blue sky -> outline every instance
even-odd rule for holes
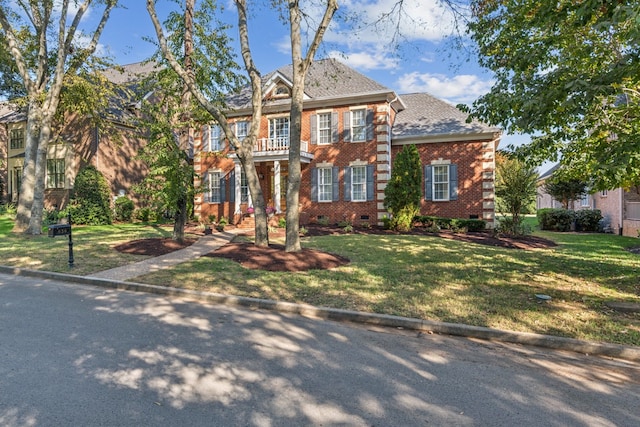
[[[326,41],[316,57],[333,56],[362,73],[399,93],[426,92],[452,103],[470,103],[491,88],[491,73],[480,68],[469,52],[456,49],[447,37],[454,32],[452,16],[446,9],[440,8],[435,0],[412,0],[401,23],[406,40],[391,50],[387,42],[393,33],[393,24],[384,27],[370,28],[357,32],[347,30],[345,22],[335,17],[329,32],[324,36]],[[118,64],[127,64],[145,60],[153,53],[155,47],[143,38],[155,36],[144,0],[127,0],[125,8],[115,9],[102,35],[100,48],[102,52],[111,54]],[[254,10],[250,26],[250,39],[254,60],[263,74],[290,63],[288,30],[269,9]],[[346,0],[340,3],[340,15],[356,11],[371,19],[392,8],[396,0]],[[529,140],[528,136],[513,136],[503,135],[501,148],[511,143],[520,144]],[[157,7],[161,19],[165,16],[169,7],[176,7],[170,0],[158,0]],[[236,18],[233,5],[227,4],[224,16],[230,22],[235,22]],[[86,24],[98,18],[99,10],[89,12]],[[236,40],[237,33],[231,33]]]

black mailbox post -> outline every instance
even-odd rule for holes
[[[52,225],[48,227],[48,237],[64,236],[68,236],[69,257],[68,262],[70,268],[72,268],[74,263],[73,250],[72,234],[71,225],[71,216],[69,213],[67,224],[58,224]]]

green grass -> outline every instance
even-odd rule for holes
[[[25,268],[84,275],[142,260],[146,256],[123,254],[113,249],[114,245],[137,239],[153,237],[171,237],[173,227],[135,224],[121,224],[109,226],[73,226],[72,234],[74,266],[71,270],[68,265],[69,253],[68,236],[61,236],[53,238],[48,237],[46,228],[41,236],[31,236],[11,233],[14,221],[8,216],[4,215],[0,217],[0,257],[2,265],[15,266]]]
[[[484,246],[428,236],[389,236],[350,234],[303,238],[303,246],[339,254],[352,260],[349,265],[334,270],[291,273],[250,270],[226,259],[205,257],[164,270],[136,278],[138,282],[261,298],[451,322],[519,331],[539,333],[605,342],[640,345],[640,314],[617,313],[606,306],[607,301],[640,302],[640,256],[625,249],[640,245],[639,239],[600,234],[548,233],[537,230],[536,234],[556,241],[559,245],[552,249],[525,251]],[[76,228],[73,241],[78,245],[77,275],[144,258],[120,254],[110,248],[116,243],[143,237],[170,235],[170,229],[132,225]],[[0,247],[3,263],[57,271],[66,271],[66,239],[60,238],[14,236],[4,231]],[[536,294],[551,295],[550,302],[538,301]],[[47,247],[46,255],[40,256],[34,249],[42,245]],[[58,261],[45,260],[56,255]],[[6,229],[0,219],[0,230]]]

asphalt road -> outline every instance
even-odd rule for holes
[[[639,363],[516,345],[338,323],[267,311],[242,309],[141,293],[120,291],[42,279],[0,274],[0,426],[9,426],[475,426],[640,426],[640,367]]]

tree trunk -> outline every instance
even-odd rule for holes
[[[44,208],[45,177],[46,173],[48,143],[51,137],[51,118],[45,116],[41,124],[40,137],[37,149],[37,153],[35,165],[35,183],[33,195],[33,202],[31,208],[31,214],[28,227],[26,231],[28,234],[37,235],[42,234],[42,219]]]
[[[262,247],[268,247],[269,243],[268,228],[268,218],[266,212],[266,205],[263,192],[261,188],[253,156],[253,143],[255,136],[251,137],[247,136],[240,147],[236,152],[244,170],[247,178],[247,182],[253,203],[254,208],[255,228],[255,238],[254,245]]]
[[[19,194],[16,219],[13,230],[15,232],[26,232],[29,226],[34,195],[35,185],[35,173],[38,143],[39,127],[41,120],[41,112],[37,105],[30,105],[28,109],[25,150],[25,155],[22,173],[22,177]]]
[[[285,251],[290,252],[297,252],[302,250],[299,234],[299,194],[301,178],[301,164],[300,160],[301,142],[301,136],[303,101],[304,80],[305,74],[302,69],[302,61],[299,57],[293,64],[293,84],[290,120],[291,124],[290,133],[288,176],[286,199],[287,200],[286,221],[286,234]]]

